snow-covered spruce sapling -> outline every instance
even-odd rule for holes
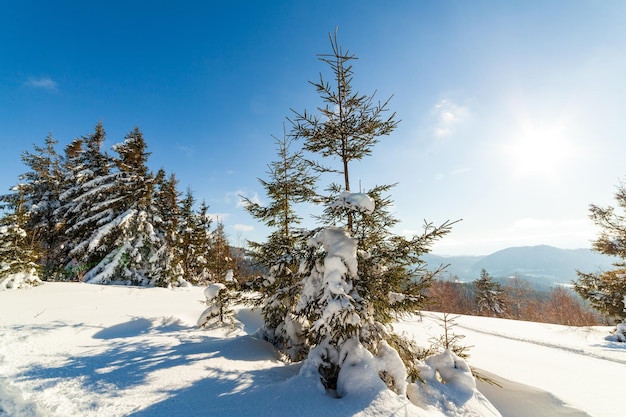
[[[227,325],[232,326],[235,324],[234,311],[231,306],[238,300],[237,292],[228,287],[231,282],[227,281],[227,283],[213,283],[208,285],[204,291],[205,300],[201,302],[207,306],[201,314],[197,321],[197,325],[202,328]]]
[[[465,359],[466,359],[470,356],[467,352],[470,347],[462,344],[459,342],[466,336],[457,334],[452,330],[457,326],[456,319],[460,316],[454,316],[449,313],[445,312],[441,315],[434,315],[443,331],[441,335],[431,339],[432,347],[433,351],[438,353],[442,351],[449,350],[459,357]]]
[[[354,288],[353,282],[357,277],[356,240],[350,237],[345,229],[337,227],[329,227],[322,230],[309,240],[312,256],[323,252],[323,259],[316,259],[313,264],[307,263],[312,267],[304,281],[302,293],[295,310],[299,314],[303,314],[311,320],[309,333],[309,344],[316,347],[309,352],[308,360],[316,363],[324,387],[332,392],[336,390],[341,366],[348,352],[343,352],[344,343],[359,341],[362,330],[369,320],[364,302]]]

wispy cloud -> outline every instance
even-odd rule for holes
[[[252,203],[261,204],[262,203],[257,193],[255,193],[249,197],[247,192],[243,190],[238,190],[236,191],[227,193],[226,198],[225,196],[226,201],[230,203],[235,202],[236,208],[245,208],[247,203],[244,199],[244,197],[249,199]]]
[[[457,104],[452,101],[447,99],[443,99],[434,106],[432,110],[432,114],[435,120],[433,131],[434,135],[439,138],[451,135],[455,130],[457,126],[467,120],[470,116],[470,112],[468,108]]]
[[[42,89],[52,91],[58,91],[58,83],[52,79],[48,77],[29,77],[24,83],[24,85],[31,88]]]

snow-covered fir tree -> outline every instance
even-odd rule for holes
[[[62,280],[72,279],[76,279],[78,274],[73,268],[71,260],[69,255],[75,243],[75,231],[70,231],[74,219],[76,219],[78,214],[75,208],[77,204],[74,200],[75,194],[83,182],[78,174],[84,167],[83,155],[84,151],[84,138],[75,138],[72,142],[66,145],[62,159],[62,170],[63,176],[61,186],[61,192],[59,196],[59,206],[56,211],[56,215],[61,225],[62,232],[60,238],[59,246],[60,250],[58,256],[61,267],[58,278]]]
[[[25,151],[22,155],[22,161],[30,170],[19,177],[19,185],[13,188],[14,192],[0,197],[0,201],[6,202],[10,205],[17,200],[21,201],[20,209],[24,211],[26,222],[21,226],[29,235],[33,245],[39,247],[38,252],[41,258],[36,261],[41,265],[41,277],[46,280],[55,278],[58,274],[61,265],[59,261],[62,242],[62,223],[58,217],[57,210],[60,205],[60,198],[62,179],[62,175],[60,158],[55,149],[56,141],[51,134],[46,137],[44,147],[34,146],[34,152]]]
[[[205,288],[204,292],[205,300],[202,302],[207,306],[198,319],[197,323],[199,327],[204,328],[216,326],[234,326],[235,322],[234,311],[232,305],[239,300],[238,293],[233,288],[233,282],[225,279],[226,283],[218,282],[210,284]]]
[[[434,241],[450,231],[451,223],[447,222],[438,227],[426,224],[424,233],[409,239],[392,234],[390,230],[396,221],[389,211],[391,200],[384,195],[392,186],[376,186],[365,192],[351,192],[350,165],[369,155],[381,136],[389,135],[397,125],[393,113],[386,118],[387,102],[374,104],[373,98],[352,91],[352,61],[355,57],[342,50],[335,36],[330,35],[332,54],[322,55],[321,60],[331,67],[335,83],[327,83],[321,76],[319,82],[312,83],[325,103],[319,115],[295,111],[291,136],[303,142],[303,149],[311,154],[309,167],[321,175],[341,175],[343,182],[330,184],[326,197],[313,196],[309,202],[325,201],[326,210],[319,219],[324,226],[310,232],[305,253],[297,272],[299,296],[295,311],[309,350],[306,369],[316,369],[325,388],[340,395],[350,383],[350,369],[368,355],[379,359],[378,375],[396,392],[403,394],[406,388],[407,369],[414,369],[418,354],[411,349],[412,344],[392,332],[391,321],[400,314],[415,311],[423,305],[425,289],[432,279],[432,273],[426,271],[420,259]],[[338,161],[337,167],[327,165],[326,160]],[[320,162],[315,157],[327,158]]]
[[[41,267],[38,261],[41,257],[41,248],[31,234],[26,230],[29,214],[25,208],[22,187],[18,185],[14,188],[16,192],[10,196],[4,196],[1,209],[5,212],[0,219],[0,290],[9,289],[17,289],[39,284]]]
[[[158,264],[156,268],[161,277],[157,284],[163,286],[176,285],[180,283],[186,282],[185,278],[186,274],[177,256],[180,250],[179,245],[179,225],[181,218],[179,202],[181,194],[177,189],[178,181],[173,173],[167,178],[164,170],[160,169],[157,173],[154,180],[155,185],[153,193],[154,198],[153,205],[155,212],[153,216],[153,227],[161,231],[162,236],[160,244],[155,255],[158,260]]]
[[[302,220],[294,208],[297,204],[310,200],[315,194],[315,186],[316,176],[312,175],[310,168],[302,156],[302,151],[292,152],[293,140],[285,133],[281,139],[274,137],[278,159],[269,164],[267,174],[268,180],[259,179],[270,201],[268,205],[264,205],[243,196],[247,211],[257,219],[274,229],[265,243],[249,242],[256,261],[268,271],[267,275],[259,278],[253,285],[262,295],[259,301],[264,319],[263,337],[294,361],[303,359],[308,350],[304,342],[303,325],[295,314],[295,306],[300,291],[298,271],[298,263],[305,247],[305,237],[301,230],[297,228]]]
[[[599,235],[592,245],[593,250],[600,253],[616,257],[615,270],[593,273],[588,273],[581,271],[577,271],[578,279],[574,284],[575,291],[601,313],[611,318],[616,322],[621,323],[626,322],[626,216],[623,212],[626,208],[626,185],[621,181],[614,196],[618,207],[601,207],[594,204],[590,205],[590,218],[601,230]]]
[[[229,277],[229,270],[231,274],[235,271],[235,259],[232,257],[230,245],[224,229],[224,224],[218,220],[215,228],[210,235],[210,246],[207,255],[208,269],[211,276],[210,280],[214,282],[226,282],[226,277]],[[233,275],[231,279],[235,280],[236,279]]]
[[[485,269],[482,269],[479,278],[473,282],[475,293],[475,299],[479,314],[497,317],[504,315],[505,311],[505,302],[501,285],[493,279]]]
[[[176,262],[184,272],[186,280],[195,285],[203,284],[205,285],[209,283],[211,278],[209,259],[209,255],[211,248],[211,227],[212,221],[208,213],[208,207],[203,200],[197,212],[194,207],[195,203],[195,199],[191,190],[187,189],[185,196],[180,202],[180,217],[178,227],[178,243],[176,246]]]
[[[167,176],[162,168],[154,176],[147,167],[148,151],[140,129],[135,129],[126,136],[125,141],[112,147],[118,157],[109,156],[103,149],[106,136],[102,123],[98,123],[91,134],[75,139],[65,147],[63,156],[59,156],[55,149],[56,141],[49,134],[45,147],[35,146],[35,152],[25,152],[21,158],[30,170],[20,177],[20,185],[0,198],[8,213],[16,214],[6,207],[15,207],[14,202],[19,200],[25,223],[20,226],[38,257],[35,261],[41,268],[39,274],[45,279],[82,280],[100,283],[114,282],[165,286],[186,284],[186,276],[198,283],[208,283],[211,278],[224,277],[227,271],[234,269],[227,240],[222,226],[210,231],[211,221],[206,204],[195,210],[193,196],[181,201],[177,188],[178,182],[174,174]]]
[[[113,281],[136,285],[169,285],[172,279],[165,275],[162,267],[167,254],[160,250],[164,243],[164,231],[158,227],[160,217],[153,203],[154,195],[154,176],[149,172],[146,164],[149,154],[146,150],[146,144],[139,129],[135,128],[126,137],[124,142],[114,145],[113,149],[119,156],[113,159],[116,169],[107,175],[92,180],[92,186],[87,192],[87,196],[93,195],[106,196],[90,206],[87,219],[97,219],[95,224],[96,228],[73,250],[83,263],[95,263],[84,275],[84,281],[95,283],[105,283]],[[80,198],[87,198],[84,194]]]
[[[109,222],[113,213],[106,204],[109,199],[109,194],[115,185],[112,174],[114,168],[112,158],[101,148],[107,136],[102,124],[98,122],[93,133],[87,136],[75,139],[72,143],[65,148],[64,167],[64,190],[61,196],[60,217],[64,222],[65,237],[63,262],[65,266],[66,279],[73,280],[82,280],[86,272],[92,268],[101,260],[103,255],[94,250],[88,250],[90,240],[93,234],[101,225]]]

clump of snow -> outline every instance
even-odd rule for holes
[[[361,344],[357,338],[351,338],[343,344],[340,356],[343,360],[339,362],[341,367],[337,382],[337,395],[342,398],[352,395],[362,395],[368,393],[377,393],[387,389],[386,384],[379,378],[379,369],[376,361],[373,355]]]
[[[226,273],[224,278],[225,280],[225,282],[235,282],[234,273],[235,272],[231,269],[228,269]]]
[[[388,294],[388,299],[389,303],[393,305],[393,304],[400,303],[406,300],[406,295],[401,293],[393,292],[390,291]]]
[[[310,247],[321,245],[327,253],[325,263],[329,261],[329,265],[324,268],[326,270],[337,268],[343,269],[344,266],[338,264],[344,264],[351,276],[356,276],[357,272],[357,240],[349,236],[348,232],[344,228],[338,227],[329,227],[322,230],[316,235],[310,239],[308,243]]]
[[[377,359],[379,360],[379,373],[385,372],[384,373],[391,378],[390,384],[392,389],[399,395],[406,395],[408,377],[406,368],[398,352],[390,346],[387,342],[383,340],[379,343],[377,355]]]
[[[220,283],[213,283],[206,287],[203,293],[205,297],[207,302],[209,302],[216,298],[221,290],[223,290],[227,287],[224,284]]]
[[[425,383],[417,382],[410,385],[407,390],[407,394],[414,404],[426,404],[440,410],[448,417],[479,417],[500,416],[500,414],[476,388],[476,383],[469,367],[465,361],[449,350],[425,359],[426,363],[420,367],[420,377]]]
[[[352,193],[344,190],[334,202],[329,205],[333,209],[342,208],[351,211],[369,214],[373,213],[375,209],[375,201],[370,196],[365,193]]]
[[[626,323],[618,323],[615,331],[613,335],[612,335],[615,340],[619,342],[626,342]]]
[[[39,278],[35,270],[33,269],[28,272],[20,272],[8,275],[0,278],[0,291],[12,289],[19,289],[28,288],[42,284],[42,282]]]

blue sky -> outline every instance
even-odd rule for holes
[[[328,34],[337,27],[341,45],[358,56],[353,85],[357,91],[384,99],[393,95],[389,107],[402,120],[394,133],[377,144],[373,156],[354,165],[352,178],[366,188],[378,184],[399,182],[392,191],[399,233],[420,232],[424,219],[436,223],[463,218],[450,235],[435,246],[435,254],[485,254],[509,246],[548,244],[567,248],[588,247],[598,231],[587,218],[589,204],[612,205],[616,184],[625,177],[626,63],[626,2],[620,1],[439,1],[293,1],[289,2],[217,1],[175,2],[153,1],[29,1],[0,3],[0,190],[7,191],[25,170],[19,154],[41,144],[50,132],[59,142],[59,150],[75,137],[89,134],[100,120],[107,131],[107,149],[138,125],[152,153],[148,164],[155,170],[161,167],[176,174],[183,190],[188,187],[220,217],[233,244],[263,239],[267,231],[244,211],[237,195],[265,200],[258,181],[276,155],[272,135],[280,136],[290,109],[312,111],[322,103],[308,81],[331,75],[315,55],[329,52]]]

